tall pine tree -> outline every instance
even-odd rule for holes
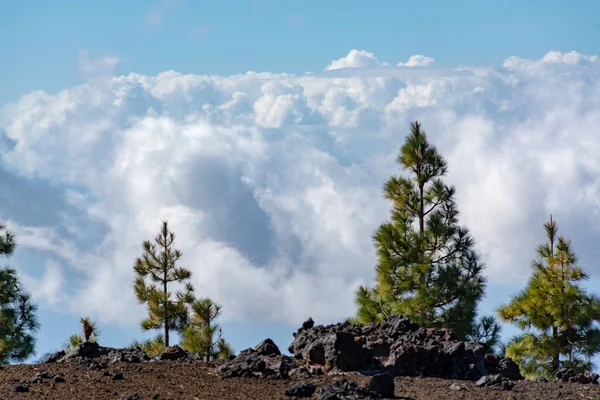
[[[16,270],[6,267],[0,270],[0,364],[16,361],[23,361],[33,354],[35,350],[35,339],[34,334],[40,328],[36,318],[37,306],[33,304],[29,295],[24,290],[18,278]],[[4,225],[0,225],[0,256],[8,257],[13,254],[16,246],[14,235]]]
[[[600,301],[597,296],[586,293],[580,282],[589,278],[577,264],[577,259],[568,240],[557,235],[557,224],[551,217],[549,222],[544,225],[548,241],[537,248],[538,257],[533,263],[533,273],[525,289],[513,297],[509,304],[499,307],[498,314],[502,320],[515,324],[526,332],[512,341],[506,349],[506,354],[519,364],[524,375],[529,377],[542,376],[552,379],[560,368],[571,368],[578,373],[592,368],[590,358],[600,352],[600,331],[597,324],[600,320]]]
[[[393,202],[391,221],[381,225],[373,236],[379,259],[376,271],[376,284],[374,288],[360,287],[357,291],[358,314],[355,320],[362,323],[378,322],[390,314],[403,314],[423,326],[451,328],[460,338],[465,338],[474,331],[477,304],[484,292],[485,282],[482,273],[483,266],[474,250],[474,241],[467,229],[458,225],[458,210],[454,199],[455,187],[446,185],[441,178],[447,173],[447,162],[429,142],[419,122],[411,123],[411,130],[395,161],[407,172],[407,176],[393,176],[384,185],[384,196]]]
[[[163,329],[165,346],[169,347],[169,330],[181,331],[189,322],[188,305],[194,301],[193,288],[189,282],[185,283],[183,290],[176,292],[176,297],[172,299],[172,294],[168,289],[168,285],[172,283],[182,283],[190,279],[191,271],[175,265],[182,255],[181,251],[172,247],[175,239],[174,233],[169,231],[167,221],[163,221],[161,231],[155,236],[155,245],[149,241],[143,242],[144,255],[137,259],[134,268],[137,275],[134,286],[135,293],[140,303],[147,303],[149,315],[141,324],[142,330]],[[150,279],[151,284],[147,285],[146,278]]]

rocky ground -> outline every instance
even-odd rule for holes
[[[402,317],[393,317],[380,324],[360,326],[342,324],[316,327],[310,318],[294,335],[294,340],[288,349],[292,356],[283,355],[270,338],[218,365],[203,362],[197,354],[187,352],[176,346],[169,347],[156,359],[150,359],[141,349],[118,349],[102,347],[94,343],[85,343],[67,353],[59,352],[46,357],[42,364],[0,366],[0,399],[112,399],[117,400],[254,399],[312,398],[317,400],[402,399],[600,399],[599,375],[589,373],[577,375],[568,370],[561,371],[556,382],[524,381],[515,362],[484,353],[483,345],[458,341],[450,331],[423,328]]]
[[[245,399],[294,399],[285,395],[286,389],[300,382],[312,382],[319,388],[343,378],[338,376],[322,376],[305,379],[279,380],[268,380],[256,378],[240,378],[222,379],[217,375],[217,371],[201,362],[184,363],[168,361],[160,361],[155,363],[143,363],[139,364],[117,363],[104,370],[94,370],[74,364],[20,365],[4,367],[0,372],[0,398],[8,400],[19,399],[27,400],[32,399],[116,400],[129,398],[146,400]],[[395,382],[395,394],[398,398],[411,399],[557,399],[600,399],[600,386],[571,383],[520,381],[509,391],[498,388],[477,388],[474,382],[433,378],[396,377]],[[51,378],[42,379],[39,383],[26,382],[41,372],[45,372],[65,378],[65,382],[56,382]],[[369,378],[362,376],[346,376],[347,380],[366,385]],[[17,386],[27,386],[28,392],[19,393],[14,391]],[[454,390],[449,387],[453,384],[459,385],[463,390]],[[317,399],[316,393],[312,398]]]

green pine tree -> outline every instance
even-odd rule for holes
[[[203,298],[195,301],[192,305],[192,316],[190,324],[182,331],[181,346],[187,351],[199,353],[202,357],[208,361],[216,359],[225,360],[229,358],[234,353],[231,347],[222,336],[222,330],[220,326],[213,322],[220,316],[222,309],[221,305],[214,303],[210,298]]]
[[[496,354],[503,358],[505,351],[500,340],[500,335],[501,327],[493,316],[488,315],[480,318],[477,322],[473,324],[472,331],[467,335],[466,340],[473,342],[478,342],[483,344],[485,353],[488,354]]]
[[[164,337],[162,334],[157,334],[154,338],[148,339],[142,342],[134,341],[130,346],[131,349],[139,348],[143,350],[149,357],[155,357],[162,353],[166,347]]]
[[[591,358],[600,351],[600,331],[596,323],[600,321],[600,301],[597,296],[586,293],[580,282],[589,278],[577,264],[577,259],[568,240],[557,235],[557,224],[551,217],[549,222],[544,225],[548,241],[537,248],[538,257],[533,263],[533,273],[524,290],[514,296],[509,304],[499,307],[498,314],[502,320],[516,325],[527,332],[513,339],[506,349],[506,354],[519,364],[523,375],[527,377],[544,376],[552,379],[560,368],[572,368],[576,373],[592,369]]]
[[[14,361],[23,361],[35,353],[35,342],[34,333],[40,330],[36,315],[37,306],[31,302],[31,297],[24,290],[18,278],[16,270],[7,267],[0,269],[0,364],[5,364]],[[4,225],[0,225],[0,256],[8,257],[13,254],[16,246],[14,235]]]
[[[447,162],[429,142],[419,123],[411,123],[411,131],[401,149],[396,161],[407,172],[407,176],[393,176],[384,185],[384,196],[393,202],[391,221],[381,225],[373,236],[379,259],[376,271],[376,284],[374,288],[360,287],[356,292],[358,309],[356,320],[361,323],[377,322],[392,314],[401,314],[426,327],[440,327],[451,328],[460,338],[466,338],[473,330],[477,304],[483,295],[485,283],[482,273],[483,265],[474,249],[474,241],[467,229],[458,225],[458,210],[454,199],[455,187],[446,185],[441,178],[447,173]]]
[[[142,330],[163,329],[165,346],[169,347],[169,330],[181,331],[188,323],[189,317],[188,304],[194,301],[193,288],[189,282],[185,283],[183,290],[176,292],[176,298],[173,299],[168,289],[168,285],[172,283],[183,283],[191,278],[191,271],[176,266],[177,261],[181,258],[182,254],[180,250],[172,248],[175,238],[174,233],[169,231],[167,221],[163,221],[161,230],[154,240],[156,245],[146,240],[143,244],[144,253],[142,257],[137,259],[134,268],[137,275],[134,286],[135,293],[139,302],[147,304],[149,316],[141,324]],[[150,284],[145,283],[148,277]]]

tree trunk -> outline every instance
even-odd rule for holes
[[[165,268],[163,285],[164,293],[163,313],[164,323],[164,329],[165,343],[165,347],[169,347],[169,333],[168,318],[167,311],[168,313],[167,306],[168,302],[167,295],[167,281],[166,270]]]
[[[560,351],[558,351],[554,354],[552,363],[553,373],[555,373],[558,371],[560,364]],[[556,340],[557,334],[557,330],[555,326],[553,326],[552,329],[552,335],[554,340]]]

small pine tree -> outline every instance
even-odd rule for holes
[[[512,340],[506,349],[506,354],[519,364],[524,376],[529,377],[544,376],[552,379],[560,368],[572,368],[576,373],[592,369],[591,358],[600,351],[600,331],[596,323],[600,321],[600,301],[597,296],[588,294],[578,283],[589,278],[577,264],[577,260],[569,241],[557,235],[557,224],[551,217],[549,222],[544,225],[548,241],[537,248],[538,257],[533,263],[533,273],[525,289],[514,296],[509,304],[499,307],[498,314],[503,321],[513,323],[526,332]]]
[[[82,317],[80,321],[82,328],[82,334],[75,334],[70,336],[68,342],[63,346],[66,352],[77,347],[85,342],[96,343],[100,332],[95,323],[88,317]]]
[[[165,347],[165,342],[163,334],[157,334],[154,338],[148,339],[142,342],[134,341],[130,346],[131,349],[139,348],[143,350],[149,357],[153,358],[159,355],[164,351]]]
[[[415,122],[411,126],[411,130],[396,160],[408,173],[408,177],[393,176],[384,185],[385,197],[393,202],[391,221],[381,225],[373,237],[378,252],[377,278],[375,288],[359,287],[356,293],[358,309],[357,320],[362,323],[378,322],[392,314],[403,314],[423,326],[451,328],[463,340],[473,329],[476,307],[484,292],[485,281],[482,275],[483,265],[474,249],[474,241],[467,229],[458,225],[458,210],[454,199],[455,187],[446,185],[441,178],[447,173],[447,163],[434,146],[430,144],[419,123]]]
[[[195,301],[192,305],[192,316],[190,324],[183,330],[182,335],[181,346],[188,351],[199,353],[202,357],[208,361],[216,359],[226,360],[234,353],[231,347],[222,336],[222,328],[213,321],[220,316],[222,307],[208,298],[203,298]],[[217,337],[215,341],[215,334]]]
[[[137,275],[134,286],[135,293],[139,302],[147,304],[149,316],[141,324],[142,330],[163,329],[165,346],[169,346],[169,330],[181,331],[188,323],[189,316],[188,311],[188,304],[194,301],[193,288],[190,283],[185,283],[184,290],[176,292],[176,299],[171,299],[171,294],[168,290],[168,285],[173,282],[182,283],[190,279],[192,271],[176,266],[177,261],[181,258],[182,254],[180,250],[172,248],[175,238],[174,233],[169,231],[167,221],[163,221],[161,230],[154,240],[156,245],[146,240],[143,244],[144,253],[142,257],[137,259],[134,268]],[[149,278],[152,283],[148,286],[145,278]]]
[[[37,306],[32,303],[30,295],[25,292],[18,278],[16,270],[6,267],[0,270],[0,364],[5,364],[14,361],[23,361],[35,353],[35,342],[34,333],[40,329],[36,318]],[[4,225],[0,225],[0,256],[8,257],[13,254],[16,246],[14,235]]]

